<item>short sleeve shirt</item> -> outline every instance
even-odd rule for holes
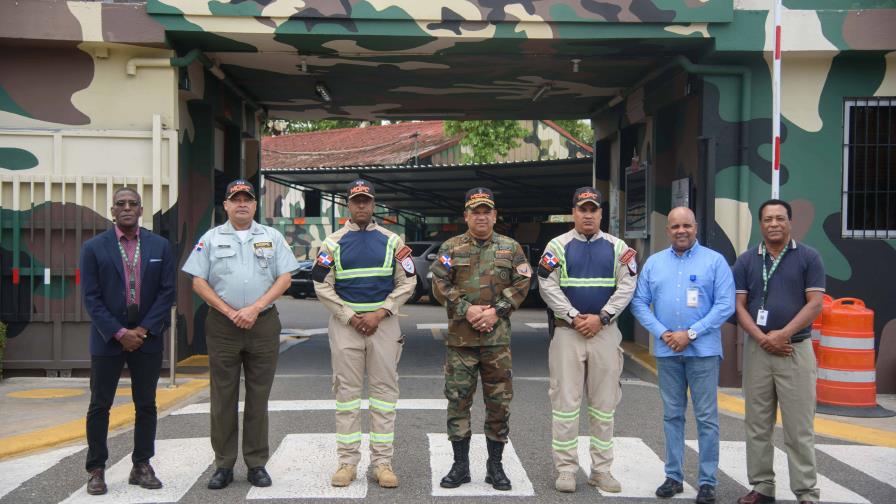
[[[765,308],[768,312],[767,324],[760,328],[766,331],[783,329],[806,304],[806,293],[812,291],[824,292],[826,275],[820,254],[815,249],[792,240],[774,273],[768,281],[768,291]],[[736,293],[747,294],[747,305],[751,315],[755,321],[762,304],[763,290],[763,259],[766,263],[766,270],[771,271],[773,260],[769,254],[762,254],[765,246],[761,244],[748,250],[738,257],[733,269]],[[811,329],[811,325],[804,328],[805,332]]]
[[[298,262],[282,234],[276,229],[253,222],[245,240],[241,240],[229,221],[208,231],[201,237],[188,258],[182,269],[187,274],[205,279],[220,298],[233,308],[240,309],[252,304],[267,292],[279,276],[285,273],[290,273],[298,269]]]

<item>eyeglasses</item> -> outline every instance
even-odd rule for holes
[[[136,208],[141,206],[140,201],[128,200],[119,200],[114,203],[116,207],[123,208],[127,207]]]

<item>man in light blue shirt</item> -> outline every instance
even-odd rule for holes
[[[654,353],[656,357],[660,391],[664,408],[664,429],[666,444],[666,480],[656,491],[657,497],[668,498],[683,491],[684,428],[688,388],[691,394],[698,429],[700,490],[696,499],[696,504],[711,504],[715,502],[716,473],[719,459],[719,434],[717,404],[717,390],[720,361],[722,354],[720,326],[734,313],[735,288],[730,268],[722,255],[699,244],[696,239],[697,225],[693,211],[680,206],[669,213],[666,231],[672,246],[653,255],[645,262],[631,305],[633,313],[654,339]]]

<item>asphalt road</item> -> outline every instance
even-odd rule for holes
[[[623,377],[623,399],[616,412],[616,462],[613,473],[623,482],[626,497],[603,496],[585,484],[587,475],[580,471],[578,493],[562,495],[553,490],[554,475],[551,457],[551,410],[548,398],[547,333],[540,325],[547,321],[543,309],[526,309],[513,314],[514,397],[511,418],[512,454],[505,463],[513,473],[514,495],[506,496],[475,481],[452,494],[466,497],[442,497],[436,482],[451,463],[444,442],[445,422],[442,369],[444,348],[437,325],[445,322],[444,308],[416,304],[406,308],[400,322],[406,341],[400,365],[402,402],[412,409],[399,409],[397,418],[394,467],[402,485],[396,490],[384,490],[364,478],[344,490],[328,487],[329,474],[336,469],[333,408],[324,401],[332,401],[329,348],[326,334],[315,330],[327,327],[328,314],[316,300],[283,299],[278,303],[284,328],[313,334],[281,353],[271,399],[279,410],[270,413],[271,471],[275,486],[259,492],[246,482],[243,461],[237,462],[235,483],[223,491],[211,492],[204,487],[214,469],[208,444],[207,392],[196,397],[193,405],[159,419],[155,465],[160,478],[166,483],[165,495],[133,487],[117,479],[105,498],[88,498],[82,487],[86,481],[83,465],[85,452],[76,446],[59,453],[0,463],[0,503],[92,502],[180,502],[184,503],[287,502],[320,502],[320,498],[348,502],[364,497],[369,500],[403,503],[526,499],[531,502],[656,502],[651,491],[662,482],[664,451],[661,403],[656,385],[639,379],[628,367]],[[895,450],[858,446],[819,436],[818,445],[842,445],[818,450],[819,473],[830,479],[822,481],[823,501],[896,503]],[[741,419],[724,414],[720,416],[723,467],[719,472],[718,502],[733,502],[748,489],[741,485],[743,428]],[[123,461],[108,471],[110,481],[116,469],[125,474],[130,467],[131,431],[124,431],[110,438],[110,465]],[[686,449],[686,482],[697,488],[697,452]],[[473,414],[474,433],[482,433],[483,411],[478,393]],[[474,448],[474,465],[481,473],[485,453]],[[689,414],[686,440],[696,439],[693,417]],[[783,483],[778,498],[794,499]],[[586,435],[587,417],[583,414],[580,435]],[[362,431],[367,432],[366,412],[362,412]],[[692,502],[693,493],[683,495],[681,502]],[[776,444],[784,449],[780,428]],[[786,479],[786,470],[780,470],[778,479]]]

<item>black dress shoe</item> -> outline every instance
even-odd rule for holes
[[[662,498],[670,498],[675,495],[683,492],[683,484],[671,478],[667,477],[663,484],[656,489],[655,494],[656,496]]]
[[[269,475],[263,466],[253,468],[249,469],[247,479],[253,486],[260,487],[268,487],[272,485],[272,481]]]
[[[714,487],[708,484],[705,484],[700,486],[698,494],[695,500],[695,504],[714,504],[716,500],[716,495]]]
[[[232,469],[218,468],[214,473],[207,484],[207,488],[215,490],[227,487],[233,480],[233,473]]]
[[[134,485],[138,485],[143,488],[148,489],[159,489],[163,486],[160,480],[155,475],[153,469],[149,463],[135,463],[129,476],[129,484]]]
[[[107,493],[107,487],[104,478],[104,468],[97,468],[89,471],[89,479],[87,485],[87,493],[91,495],[101,495]]]

